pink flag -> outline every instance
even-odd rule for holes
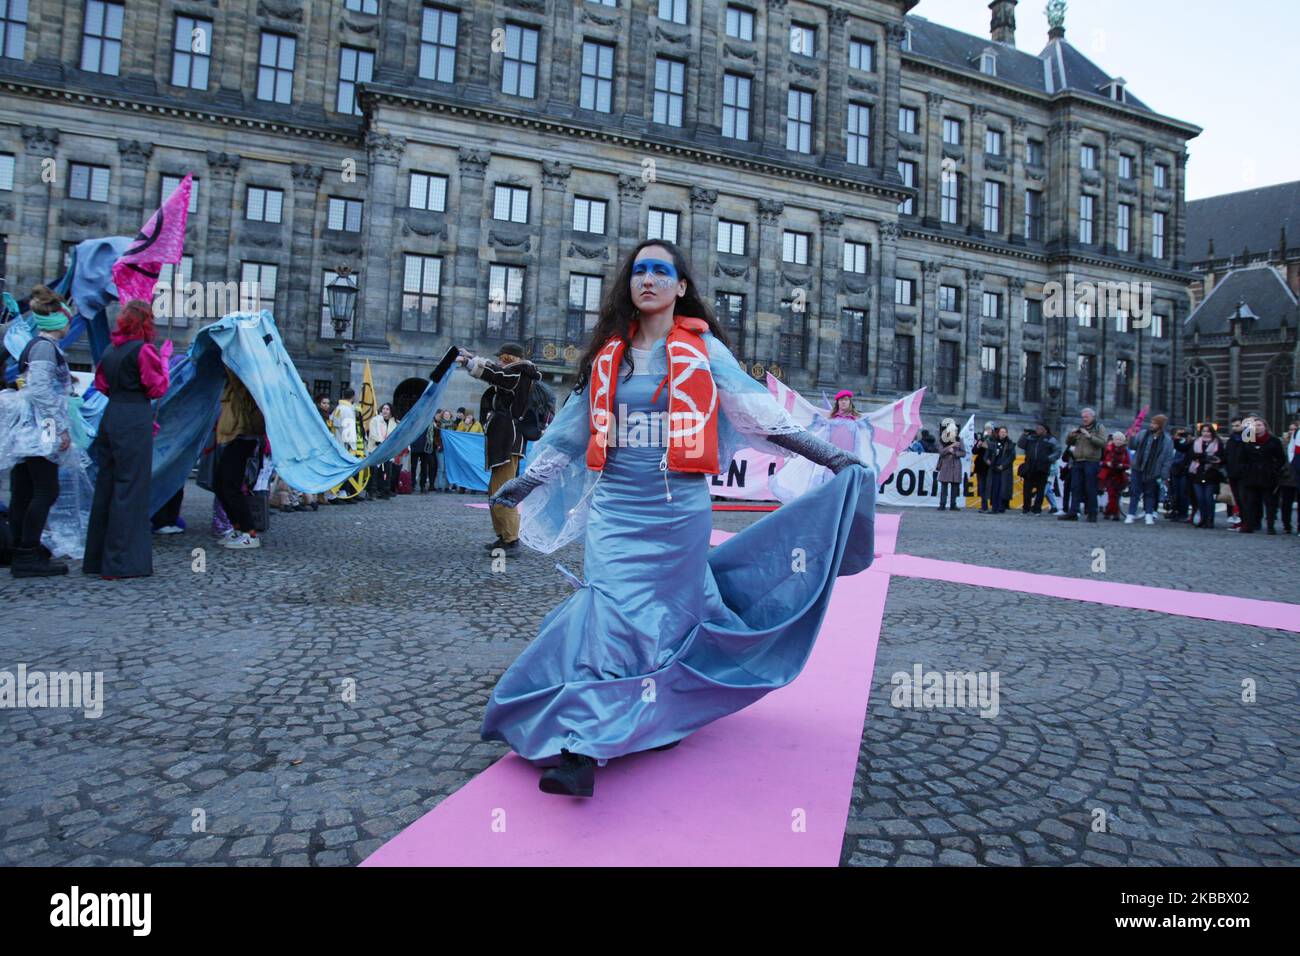
[[[1139,431],[1149,409],[1149,406],[1144,406],[1126,432],[1126,438],[1133,438]]]
[[[163,263],[180,263],[183,250],[185,228],[192,186],[192,174],[187,174],[179,185],[147,222],[129,248],[112,266],[112,276],[121,303],[136,299],[150,302]]]

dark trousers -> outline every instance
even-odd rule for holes
[[[1022,511],[1027,512],[1040,513],[1047,485],[1049,472],[1045,470],[1027,470],[1024,478]]]
[[[242,490],[245,480],[245,471],[248,461],[258,450],[259,440],[255,438],[238,437],[222,447],[216,468],[215,493],[234,530],[246,533],[254,531],[254,521],[248,499]]]
[[[1170,484],[1170,491],[1174,517],[1180,519],[1187,517],[1189,507],[1196,507],[1189,490],[1189,476],[1185,474],[1178,475],[1171,475]]]
[[[1134,516],[1138,514],[1139,500],[1142,504],[1143,513],[1155,515],[1157,511],[1158,482],[1156,478],[1147,476],[1143,473],[1135,473],[1131,475],[1129,494],[1130,492],[1129,514]]]
[[[9,510],[9,519],[14,546],[19,548],[34,549],[38,547],[50,509],[59,496],[58,464],[42,457],[28,457],[11,468],[11,498]]]
[[[1071,467],[1071,499],[1067,513],[1078,514],[1081,504],[1088,517],[1097,516],[1098,480],[1100,461],[1074,461]]]
[[[1268,526],[1275,527],[1278,507],[1278,496],[1276,487],[1244,485],[1240,485],[1243,499],[1242,516],[1244,525],[1251,530],[1259,531],[1266,511]]]
[[[418,486],[423,491],[432,485],[436,477],[436,462],[432,453],[416,453],[412,452],[412,475],[413,485]]]
[[[180,515],[184,491],[183,485],[173,497],[154,514],[151,520],[152,527],[156,529],[164,527],[176,526]]]
[[[1219,491],[1219,484],[1215,482],[1193,482],[1192,486],[1196,500],[1196,507],[1200,517],[1200,523],[1204,526],[1212,526],[1215,514],[1216,499]]]
[[[1073,479],[1073,465],[1068,468],[1061,471],[1061,499],[1060,510],[1066,514],[1073,513],[1071,507]]]
[[[940,482],[940,508],[948,508],[956,510],[956,504],[960,482]]]
[[[111,398],[93,447],[98,468],[83,560],[83,571],[88,574],[100,574],[111,577],[133,577],[152,575],[152,544],[149,506],[153,440],[153,412],[148,402],[130,402],[116,405]]]
[[[991,472],[986,471],[985,473],[976,473],[977,487],[978,494],[981,500],[981,510],[988,510],[989,502],[989,493]]]
[[[1278,492],[1279,496],[1281,519],[1284,528],[1289,532],[1292,528],[1292,510],[1297,497],[1297,488],[1293,486],[1280,486]]]
[[[993,513],[1002,513],[1006,511],[1006,500],[1011,489],[1012,477],[1010,471],[997,471],[990,468],[988,486],[989,492],[988,497],[991,502]]]

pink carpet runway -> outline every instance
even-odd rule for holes
[[[504,757],[375,852],[362,866],[671,866],[834,866],[839,862],[889,577],[873,569],[838,579],[811,657],[798,679],[739,712],[704,727],[673,750],[621,758],[598,770],[596,797],[590,800],[550,796],[537,790],[538,770],[512,754]],[[893,551],[899,516],[879,515],[876,523],[877,551]],[[713,544],[731,536],[715,529]]]

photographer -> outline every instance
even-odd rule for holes
[[[1051,434],[1045,423],[1039,422],[1031,429],[1026,427],[1016,445],[1025,452],[1025,459],[1020,468],[1020,474],[1023,479],[1022,514],[1041,514],[1043,500],[1052,466],[1061,456],[1060,444]]]
[[[1174,433],[1173,443],[1174,449],[1174,456],[1169,475],[1170,479],[1169,494],[1171,509],[1168,516],[1171,520],[1180,522],[1188,520],[1189,507],[1194,511],[1195,503],[1192,498],[1188,472],[1192,443],[1191,435],[1186,428],[1177,428]]]
[[[524,350],[518,343],[509,342],[501,345],[495,363],[462,349],[456,360],[473,376],[490,384],[480,401],[480,416],[485,434],[485,467],[490,473],[488,496],[493,496],[507,482],[516,476],[525,441],[519,422],[528,408],[531,390],[542,376],[531,362],[524,358]],[[497,548],[514,549],[518,547],[519,517],[517,509],[493,504],[490,511],[497,539],[485,546],[491,551]]]
[[[1071,499],[1065,515],[1060,516],[1058,520],[1077,521],[1080,505],[1085,509],[1088,522],[1096,523],[1098,519],[1098,477],[1101,456],[1107,445],[1106,434],[1097,420],[1094,408],[1086,407],[1080,411],[1081,423],[1068,434],[1066,440],[1072,451],[1071,480]]]

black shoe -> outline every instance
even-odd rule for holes
[[[11,575],[15,578],[38,577],[67,575],[69,566],[60,562],[51,561],[40,548],[14,548],[11,564]]]
[[[592,758],[562,750],[563,763],[559,766],[546,769],[542,774],[539,783],[539,789],[545,793],[574,796],[591,797],[594,792],[594,773],[596,761]]]
[[[518,545],[518,539],[508,542],[503,541],[499,536],[496,540],[489,544],[485,545],[485,548],[490,551],[500,548],[507,550],[517,549]]]
[[[1270,524],[1267,529],[1267,535],[1276,535],[1276,530],[1274,525]]]
[[[1077,514],[1065,514],[1067,515],[1058,516],[1057,520],[1062,521],[1079,521]]]

